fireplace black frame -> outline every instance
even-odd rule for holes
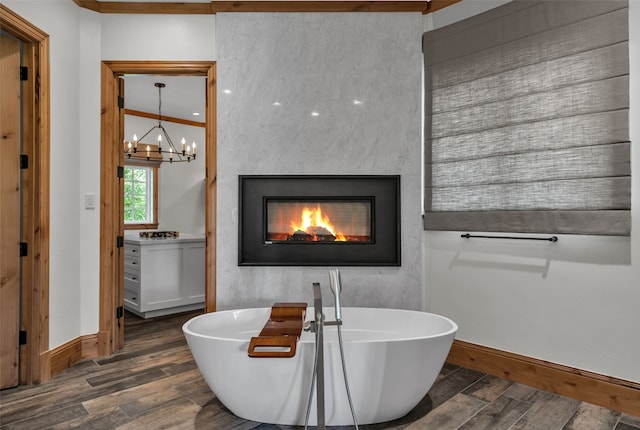
[[[401,266],[401,240],[400,175],[241,175],[239,176],[238,237],[238,266]],[[371,199],[372,203],[372,240],[368,242],[340,242],[287,243],[266,241],[266,203],[269,199],[330,200]]]

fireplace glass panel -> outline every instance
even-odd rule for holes
[[[372,225],[373,199],[332,200],[266,199],[266,216],[265,243],[291,243],[299,244],[304,243],[333,242],[346,244],[351,242],[368,243],[373,242]]]

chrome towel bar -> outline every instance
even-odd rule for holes
[[[472,238],[479,238],[500,239],[504,239],[527,240],[538,240],[554,242],[558,242],[558,237],[554,235],[549,237],[526,237],[506,236],[502,236],[480,235],[473,235],[466,233],[460,236],[467,239]]]

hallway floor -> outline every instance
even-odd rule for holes
[[[181,325],[196,313],[190,313],[145,320],[128,313],[125,317],[126,347],[113,357],[85,361],[74,366],[41,385],[14,388],[0,392],[0,429],[126,429],[193,429],[290,430],[303,428],[258,423],[240,419],[229,412],[210,391],[201,376],[192,358],[181,331]],[[605,430],[640,430],[640,418],[623,414],[456,366],[445,365],[438,379],[428,394],[408,415],[396,421],[359,427],[364,430],[382,429],[435,430],[457,429],[474,430],[484,429]],[[331,427],[331,429],[345,429],[354,427]]]

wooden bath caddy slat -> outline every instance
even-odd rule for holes
[[[292,302],[294,303],[277,303],[272,306],[270,317],[257,337],[252,337],[249,345],[248,354],[251,357],[291,357],[295,356],[297,343],[302,331],[307,307],[307,303]]]

